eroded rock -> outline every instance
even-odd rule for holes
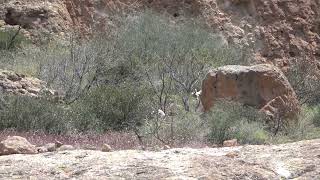
[[[161,151],[146,151],[136,150],[114,151],[107,154],[101,151],[83,150],[79,150],[38,154],[30,156],[22,155],[0,156],[0,179],[30,179],[31,176],[35,179],[139,179],[320,179],[320,160],[319,156],[320,140],[318,139],[285,144],[273,145],[253,145],[219,148],[210,148],[194,149],[188,148],[172,149]]]
[[[112,150],[111,146],[107,144],[103,144],[102,147],[101,151],[104,152],[111,152]]]
[[[60,151],[64,151],[71,150],[75,150],[75,147],[71,145],[63,145],[55,150]]]
[[[294,117],[299,111],[299,104],[295,93],[287,79],[281,70],[272,65],[266,64],[259,64],[261,65],[248,66],[230,65],[211,70],[203,81],[202,88],[201,101],[204,111],[209,111],[214,104],[216,100],[225,98],[231,100],[255,107],[261,110],[272,117],[277,115]]]
[[[26,75],[21,74],[10,71],[0,69],[0,90],[1,90],[5,93],[11,93],[15,95],[39,96],[42,94],[44,94],[52,96],[57,95],[57,92],[53,90],[46,88],[46,83],[36,78],[26,76]]]
[[[230,139],[232,140],[227,140],[223,142],[223,146],[225,147],[229,147],[238,146],[239,145],[237,139]]]
[[[20,154],[35,154],[38,152],[36,147],[30,143],[24,138],[19,136],[10,136],[5,140],[0,142],[0,157],[1,155]]]

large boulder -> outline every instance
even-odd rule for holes
[[[36,154],[37,152],[37,148],[26,140],[25,138],[18,136],[10,136],[5,140],[0,142],[0,157],[1,155],[20,154]]]
[[[203,111],[209,111],[214,104],[216,100],[223,98],[235,101],[258,108],[267,114],[273,117],[277,115],[284,116],[295,116],[299,111],[299,104],[295,93],[287,79],[280,69],[272,65],[266,64],[260,64],[258,65],[248,66],[232,65],[224,66],[210,71],[203,81],[202,88],[201,100]]]

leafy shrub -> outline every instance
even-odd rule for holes
[[[313,112],[314,110],[313,124],[318,127],[320,127],[320,105],[316,105],[318,106],[314,107]]]
[[[268,133],[265,129],[265,120],[263,115],[256,110],[252,108],[243,106],[235,103],[224,102],[217,103],[210,113],[206,114],[205,118],[208,122],[210,126],[210,132],[208,136],[209,140],[215,143],[222,144],[225,140],[237,138],[240,143],[249,143],[260,144],[265,142],[268,138]]]
[[[98,120],[101,127],[103,131],[112,130],[122,130],[127,129],[131,130],[137,126],[141,126],[143,123],[147,115],[151,113],[151,108],[148,103],[149,99],[149,93],[148,89],[140,87],[135,87],[132,85],[123,85],[118,87],[110,86],[102,86],[91,90],[84,98],[79,101],[80,105],[78,106],[83,106],[87,108],[86,112],[95,116]]]
[[[0,50],[5,50],[14,49],[18,47],[24,42],[27,40],[20,34],[20,28],[17,30],[0,30]]]
[[[50,133],[55,133],[59,134],[68,132],[70,129],[72,120],[68,110],[63,107],[47,101],[42,99],[38,99],[30,97],[24,97],[16,96],[18,97],[11,96],[7,96],[6,99],[7,103],[7,107],[1,111],[0,118],[0,126],[1,130],[10,128],[15,129],[21,131],[37,131],[39,130]]]
[[[320,138],[319,118],[320,116],[319,110],[319,106],[315,106],[315,107],[304,105],[300,114],[297,120],[293,121],[291,121],[286,130],[281,132],[276,136],[272,136],[271,142],[276,143],[281,143],[306,139]]]

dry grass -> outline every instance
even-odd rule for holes
[[[139,147],[138,141],[134,135],[129,133],[112,132],[99,135],[95,134],[82,134],[60,135],[47,134],[40,132],[19,132],[11,130],[0,131],[0,141],[4,140],[8,136],[19,136],[24,137],[31,143],[40,146],[45,144],[54,142],[57,140],[65,144],[73,145],[78,148],[85,149],[99,149],[104,143],[108,144],[116,150],[135,149]]]
[[[19,136],[24,137],[31,143],[37,146],[46,145],[44,144],[56,142],[56,140],[61,142],[64,144],[72,145],[77,148],[82,149],[86,149],[99,150],[104,143],[108,144],[115,150],[141,149],[139,142],[134,133],[122,132],[110,132],[103,134],[96,134],[92,133],[82,134],[58,135],[48,134],[41,132],[19,132],[12,130],[5,130],[0,132],[0,141],[4,140],[9,136]],[[184,147],[197,148],[202,148],[213,145],[208,142],[202,141],[204,142],[191,140],[182,142],[177,141],[170,145],[171,148],[180,148]],[[159,141],[155,139],[149,139],[145,141],[145,145],[148,150],[157,150],[164,147],[164,144]]]

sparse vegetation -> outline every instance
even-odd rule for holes
[[[9,50],[14,49],[20,46],[26,40],[20,33],[21,27],[20,27],[16,30],[0,30],[0,51],[3,50]]]
[[[222,144],[224,140],[233,139],[237,139],[243,144],[249,143],[250,144],[262,144],[266,142],[268,138],[269,134],[267,131],[266,118],[263,114],[258,112],[255,108],[247,107],[236,103],[226,102],[219,102],[217,106],[208,114],[206,118],[209,122],[210,128],[210,132],[208,138],[212,141],[218,144]]]
[[[0,49],[3,54],[0,58],[0,63],[5,68],[32,75],[46,81],[49,87],[64,92],[63,102],[49,102],[45,98],[17,97],[0,94],[0,130],[13,129],[20,131],[39,131],[51,134],[93,133],[118,132],[129,132],[135,134],[140,143],[151,144],[159,143],[172,145],[187,144],[191,141],[222,144],[224,140],[236,138],[242,144],[262,144],[268,142],[279,142],[283,139],[298,139],[317,136],[315,132],[319,132],[320,122],[320,108],[314,103],[318,101],[318,94],[309,94],[319,88],[316,82],[311,77],[300,86],[303,77],[297,76],[301,70],[292,70],[292,84],[297,89],[301,102],[308,102],[299,120],[292,123],[275,135],[266,118],[255,109],[241,105],[228,102],[218,103],[210,113],[204,114],[197,112],[199,101],[191,95],[195,89],[200,90],[201,81],[208,68],[229,64],[243,64],[244,60],[241,51],[224,44],[223,37],[208,31],[203,25],[190,22],[174,23],[164,16],[148,12],[127,17],[116,32],[108,34],[99,34],[96,38],[86,41],[73,37],[67,42],[50,41],[45,45],[39,47],[32,45],[20,47],[19,51],[7,50],[19,47],[21,43],[20,37],[15,37],[13,42],[7,41],[13,38],[11,33],[1,36],[5,32],[0,32]],[[160,117],[157,113],[159,109],[165,113],[165,117]]]

